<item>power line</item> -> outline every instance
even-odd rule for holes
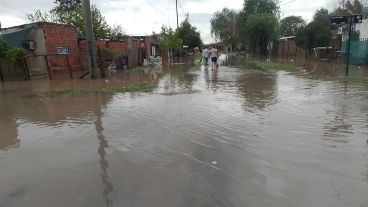
[[[283,3],[279,6],[283,6],[294,2],[298,0],[291,0],[291,1],[284,3]]]
[[[148,0],[145,0],[147,3],[148,4],[154,9],[162,15],[165,16],[167,16],[163,13],[165,12],[163,12],[159,9],[153,4]]]
[[[179,6],[181,10],[184,14],[184,15],[187,14],[183,8],[180,2],[180,0],[178,0]]]

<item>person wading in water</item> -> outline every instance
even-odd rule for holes
[[[212,64],[212,68],[213,70],[218,69],[219,65],[218,64],[218,51],[215,46],[212,46],[211,50],[210,51],[211,58]]]

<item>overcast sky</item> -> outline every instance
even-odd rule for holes
[[[96,4],[110,25],[121,24],[129,35],[139,35],[152,34],[152,31],[159,32],[162,25],[169,25],[176,29],[175,0],[105,0],[101,1],[95,0],[91,0],[91,3]],[[225,7],[239,10],[242,8],[244,0],[179,0],[179,22],[185,18],[185,13],[189,13],[192,24],[196,26],[200,32],[203,40],[207,43],[214,41],[210,34],[210,20],[215,12],[221,10]],[[27,23],[26,14],[38,9],[44,10],[48,10],[54,6],[53,0],[0,0],[0,21],[3,28],[17,25]],[[308,21],[312,18],[314,11],[322,7],[328,7],[327,3],[330,0],[280,0],[281,10],[281,16],[284,17],[291,15],[301,16]]]

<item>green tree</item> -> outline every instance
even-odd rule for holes
[[[1,38],[1,35],[0,37],[0,59],[5,57],[6,55],[6,51],[8,50],[8,46],[6,42]]]
[[[156,36],[158,36],[158,42],[161,48],[169,50],[173,50],[180,51],[182,50],[183,42],[179,37],[177,33],[171,28],[170,28],[163,26],[162,26],[160,34]]]
[[[215,13],[213,18],[211,20],[211,33],[214,37],[222,42],[226,45],[227,45],[231,46],[231,50],[232,50],[236,47],[235,46],[239,39],[239,34],[237,25],[238,19],[238,13],[234,10],[226,8],[225,7],[222,11],[218,12]]]
[[[281,20],[280,25],[280,33],[287,36],[296,35],[299,29],[305,26],[306,26],[306,22],[304,21],[302,17],[298,16],[290,16]]]
[[[268,46],[271,41],[275,41],[277,37],[277,30],[278,22],[276,17],[272,14],[255,14],[248,17],[246,24],[247,25],[246,32],[246,36],[247,42],[250,48],[254,53],[258,52],[262,56],[267,56]]]
[[[114,25],[111,29],[111,39],[116,40],[120,40],[124,38],[125,35],[126,37],[126,33],[122,26],[123,25]]]
[[[332,13],[332,15],[339,16],[348,15],[361,14],[363,6],[361,0],[355,0],[351,1],[346,1],[344,6],[342,3],[339,3]]]
[[[76,27],[80,31],[82,35],[85,35],[84,21],[83,8],[80,0],[57,0],[54,3],[57,5],[48,12],[44,12],[37,10],[31,14],[27,14],[28,19],[33,22],[39,21],[59,23],[60,24],[65,24],[70,25]],[[92,18],[92,22],[94,30],[95,38],[100,39],[107,38],[111,36],[111,27],[107,23],[105,17],[101,14],[100,10],[95,6],[97,5],[92,5],[91,10]]]
[[[276,17],[279,12],[279,8],[273,0],[244,0],[243,10],[238,14],[238,25],[240,41],[243,45],[244,49],[249,45],[254,51],[254,44],[256,44],[251,40],[256,37],[249,36],[249,32],[259,33],[256,31],[252,31],[249,27],[248,23],[253,23],[256,19],[255,15],[259,17],[258,20],[264,19],[265,16],[267,16],[270,22],[274,23],[274,20],[278,18]],[[274,27],[268,28],[276,33],[271,36],[277,36],[277,31],[278,23],[276,20],[276,24],[273,24]],[[270,38],[261,38],[258,40],[263,41]],[[267,42],[263,42],[262,45],[266,45],[269,43]],[[258,28],[254,25],[249,25],[253,28]],[[249,18],[253,16],[252,21],[249,21]],[[264,51],[264,46],[262,48]],[[269,36],[269,34],[266,35]]]
[[[326,26],[329,27],[330,23],[330,15],[328,10],[324,8],[320,8],[322,9],[317,10],[314,15],[313,18],[313,22],[317,22]]]
[[[178,37],[182,40],[182,44],[186,45],[187,46],[192,49],[196,47],[200,47],[203,45],[200,34],[197,30],[197,28],[191,25],[191,24],[189,21],[189,17],[187,16],[184,22],[182,22],[179,28],[177,28],[176,32]]]
[[[297,33],[296,38],[296,42],[298,46],[303,48],[307,50],[311,53],[312,48],[328,46],[332,38],[332,36],[330,30],[330,24],[329,20],[328,11],[327,9],[321,9],[316,11],[313,21],[306,26],[300,29]]]
[[[272,14],[276,15],[279,10],[278,6],[276,5],[275,1],[271,0],[245,0],[244,3],[243,11],[246,15],[257,14]]]

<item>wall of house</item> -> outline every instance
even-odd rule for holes
[[[360,38],[368,38],[368,19],[363,19],[362,23],[361,24],[357,24],[356,26],[356,30],[360,32]]]
[[[122,41],[108,41],[107,44],[107,48],[118,49],[116,50],[125,51],[127,49],[127,45],[126,42]]]
[[[31,50],[27,53],[31,56],[27,58],[27,63],[30,73],[31,76],[42,76],[47,75],[47,63],[45,59],[42,55],[48,54],[47,53],[46,42],[45,42],[43,29],[40,27],[36,27],[29,35],[27,40],[30,41],[34,41],[35,43],[35,50]]]
[[[71,66],[75,69],[80,69],[80,53],[78,45],[78,40],[77,42],[78,34],[76,28],[69,26],[54,24],[48,23],[44,23],[42,26],[44,32],[44,36],[48,55],[49,54],[57,54],[57,47],[69,47],[69,59]],[[63,69],[67,66],[67,62],[65,56],[58,55],[56,56],[49,57],[49,64],[51,68],[58,69]]]

